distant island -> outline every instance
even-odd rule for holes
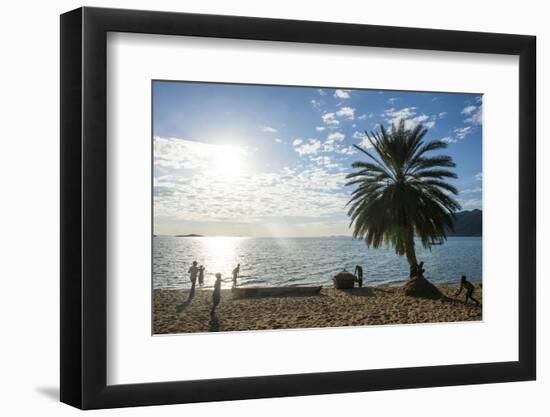
[[[186,234],[182,235],[175,235],[175,237],[204,237],[204,235],[196,234]]]
[[[476,237],[482,237],[482,211],[478,209],[468,211],[462,211],[455,214],[454,232],[448,231],[448,236]]]
[[[447,230],[447,235],[457,237],[482,237],[482,210],[475,209],[473,210],[468,210],[455,213],[454,232],[450,230]],[[192,233],[190,234],[182,234],[174,235],[174,237],[181,237],[185,238],[194,237],[205,237],[205,235]],[[331,238],[350,237],[345,235],[330,235]],[[157,237],[157,235],[153,235],[153,237]]]

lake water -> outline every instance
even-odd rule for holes
[[[269,238],[212,237],[178,237],[158,236],[153,239],[153,288],[190,288],[190,281],[187,271],[194,260],[206,267],[205,287],[212,287],[214,280],[214,274],[218,272],[228,279],[233,268],[240,262],[239,286],[323,285],[332,286],[332,276],[345,268],[352,273],[356,264],[363,265],[365,284],[402,284],[408,277],[409,268],[405,257],[397,256],[392,248],[367,249],[365,242],[347,237],[299,238],[279,239]],[[425,262],[425,276],[435,282],[444,283],[457,283],[461,275],[465,275],[473,282],[482,282],[482,239],[478,237],[450,237],[444,244],[432,246],[431,250],[425,250],[417,243],[417,260]],[[231,286],[229,278],[224,286]]]

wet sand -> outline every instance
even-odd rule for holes
[[[156,289],[153,293],[153,334],[192,333],[198,332],[308,328],[400,324],[471,321],[482,321],[482,308],[471,301],[464,306],[464,291],[458,299],[453,296],[458,287],[454,285],[438,285],[438,288],[450,299],[444,300],[434,300],[404,296],[402,288],[382,286],[348,290],[339,290],[332,288],[322,288],[320,295],[303,297],[241,298],[235,298],[229,289],[222,290],[221,300],[214,317],[209,316],[212,305],[212,291],[198,288],[193,298],[189,300],[189,290]],[[482,290],[476,285],[474,297],[482,303]]]

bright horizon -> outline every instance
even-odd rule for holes
[[[440,153],[449,154],[456,163],[457,179],[450,182],[461,191],[458,198],[463,210],[481,209],[482,154],[481,95],[471,94],[406,92],[302,87],[287,87],[154,81],[153,86],[153,146],[154,235],[198,234],[213,237],[309,237],[350,236],[349,221],[345,205],[353,188],[344,186],[353,161],[364,159],[352,145],[370,146],[362,132],[377,129],[381,122],[386,126],[393,121],[404,118],[409,128],[421,123],[430,128],[424,140],[442,139],[450,145]]]

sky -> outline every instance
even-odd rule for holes
[[[367,158],[354,148],[354,144],[367,148],[371,146],[363,134],[403,119],[409,128],[421,123],[429,130],[424,140],[440,139],[448,143],[448,148],[432,154],[449,154],[456,164],[457,179],[450,182],[461,192],[457,198],[465,211],[481,207],[482,163],[482,95],[468,94],[252,85],[153,81],[153,187],[154,233],[161,235],[187,234],[192,233],[213,236],[307,237],[351,234],[346,206],[353,188],[344,186],[352,162]]]

